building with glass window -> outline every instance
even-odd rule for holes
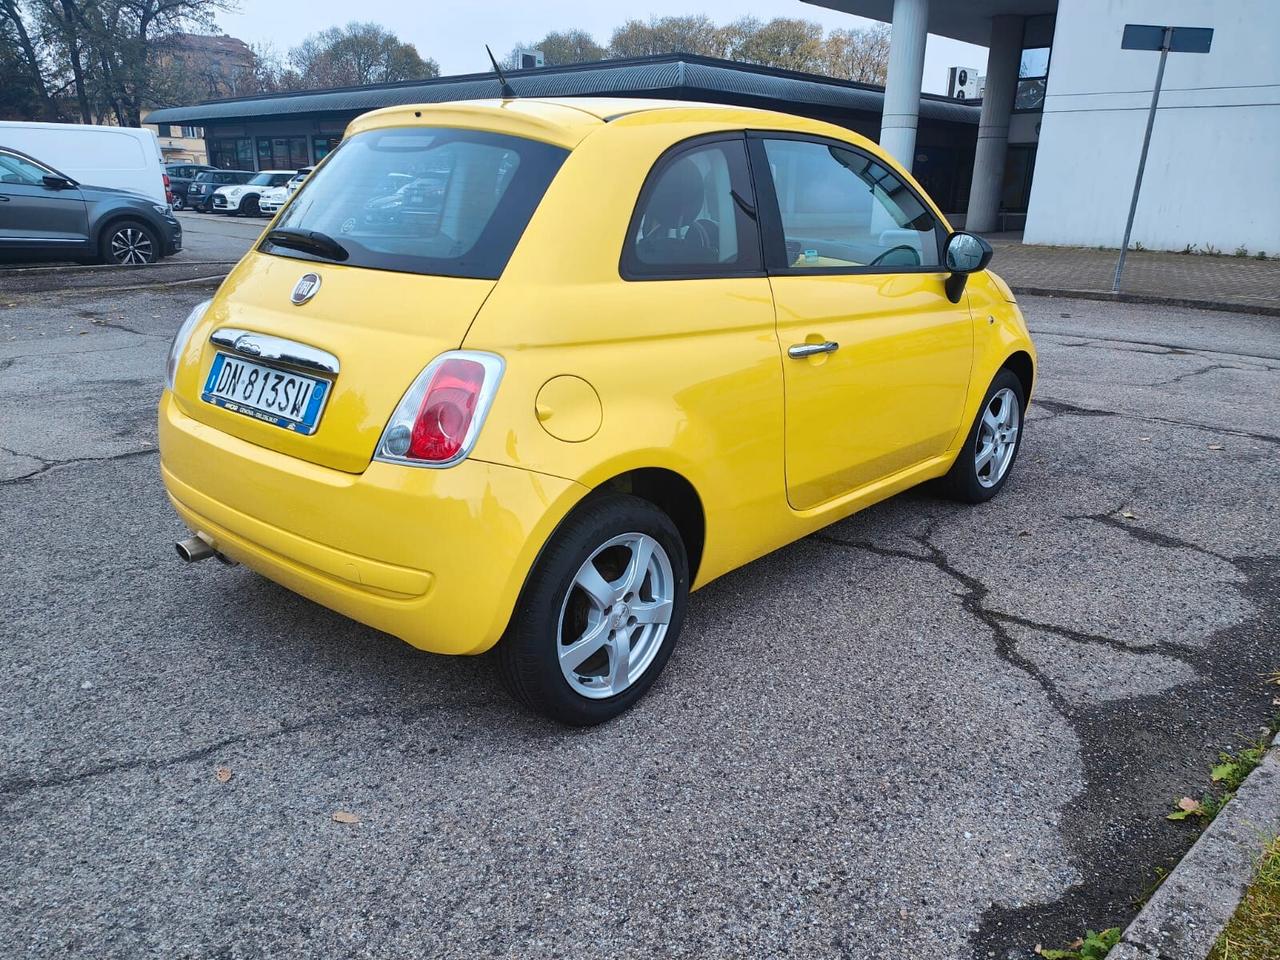
[[[625,96],[737,104],[805,115],[847,127],[874,139],[879,135],[884,92],[882,87],[783,70],[683,54],[611,60],[570,66],[534,68],[507,72],[508,79],[519,96]],[[148,123],[202,126],[210,164],[241,169],[292,169],[318,162],[339,143],[347,124],[360,114],[380,107],[498,97],[499,83],[491,72],[411,82],[210,101],[192,106],[158,110],[149,115]],[[945,97],[921,93],[916,108],[919,126],[914,174],[946,211],[963,211],[967,198],[979,116],[978,107]]]
[[[972,169],[966,225],[976,232],[1025,227],[1026,243],[1119,247],[1123,237],[1160,54],[1120,48],[1125,24],[1207,27],[1214,31],[1209,53],[1171,52],[1168,58],[1131,240],[1147,248],[1180,250],[1190,245],[1275,254],[1280,248],[1280,66],[1273,44],[1280,35],[1280,3],[1270,0],[962,0],[806,0],[811,3],[893,24],[880,142],[909,167],[919,163],[917,114],[926,36],[930,33],[987,46],[986,84]]]

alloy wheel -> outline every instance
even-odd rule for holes
[[[974,446],[975,472],[979,484],[987,488],[997,485],[1008,471],[1017,447],[1021,411],[1018,399],[1013,390],[1005,387],[993,394],[982,415]]]
[[[557,633],[557,655],[563,675],[575,693],[594,699],[616,696],[632,686],[651,665],[666,636],[674,607],[676,587],[670,559],[661,544],[649,535],[634,532],[616,536],[599,546],[580,566],[562,604]]]
[[[110,242],[111,257],[115,262],[123,265],[146,264],[153,262],[155,258],[153,242],[144,231],[134,226],[124,226],[114,233]]]

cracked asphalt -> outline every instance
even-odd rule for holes
[[[981,508],[959,507],[918,490],[867,511],[719,580],[693,597],[682,640],[660,682],[634,712],[597,730],[564,730],[523,713],[500,692],[490,659],[434,658],[317,607],[240,568],[180,565],[170,544],[183,533],[156,476],[154,410],[169,336],[207,286],[57,290],[0,286],[0,598],[4,611],[0,664],[0,955],[8,957],[687,957],[1012,958],[1130,918],[1162,868],[1193,842],[1193,827],[1163,820],[1175,797],[1200,791],[1215,755],[1256,733],[1273,711],[1262,674],[1280,667],[1276,641],[1280,470],[1280,326],[1274,318],[1024,297],[1043,365],[1021,456],[1004,494]]]

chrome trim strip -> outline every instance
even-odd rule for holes
[[[87,238],[62,238],[40,237],[18,237],[0,236],[0,241],[15,241],[28,243],[32,242],[41,243],[81,243],[85,242]]]
[[[216,330],[210,335],[210,341],[253,359],[285,363],[304,369],[316,371],[336,377],[340,370],[339,360],[335,355],[315,347],[275,336],[234,328],[223,327]]]

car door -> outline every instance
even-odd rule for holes
[[[47,186],[43,179],[46,175],[58,176],[55,172],[16,152],[0,151],[0,242],[6,246],[45,249],[83,245],[89,241],[86,205],[79,189],[73,186],[58,188]]]
[[[753,170],[759,192],[766,261],[775,302],[777,335],[784,369],[786,476],[789,503],[804,511],[943,455],[959,430],[973,356],[973,327],[966,299],[951,304],[943,287],[947,272],[941,267],[945,233],[937,217],[912,187],[874,156],[842,141],[762,131],[749,137]]]

